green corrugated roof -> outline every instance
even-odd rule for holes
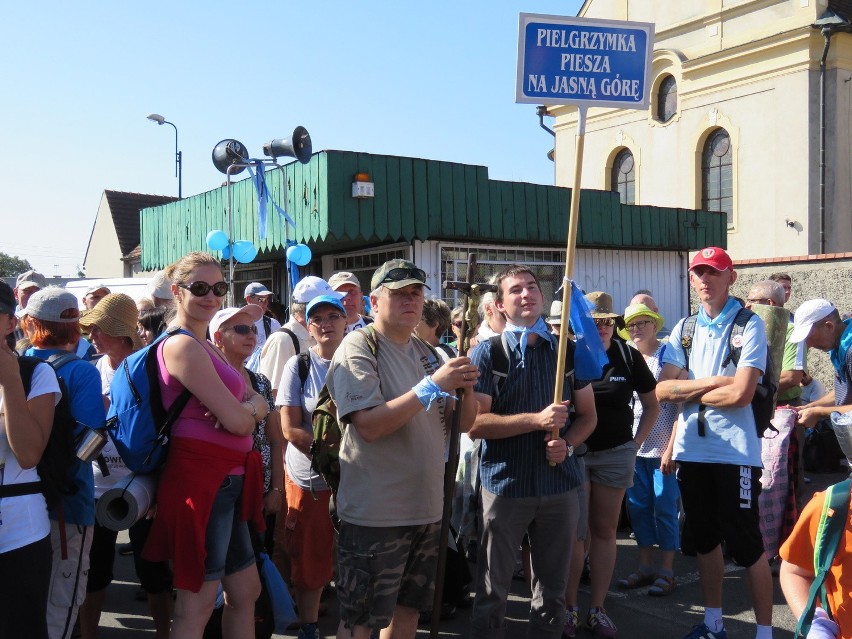
[[[266,173],[267,184],[274,200],[291,214],[297,225],[294,238],[291,228],[289,238],[309,244],[316,256],[399,241],[451,240],[559,246],[565,243],[571,193],[570,188],[489,180],[487,167],[423,159],[339,151],[316,152],[305,166],[295,162]],[[622,205],[616,192],[583,190],[577,246],[639,249],[694,250],[708,245],[726,247],[726,218],[722,214],[688,209]],[[141,210],[142,266],[145,270],[162,268],[192,250],[206,250],[205,239],[209,229],[228,230],[225,186],[178,201]],[[257,199],[250,179],[232,183],[232,204],[235,240],[252,240],[264,254],[280,254],[285,242],[284,224],[270,206],[267,239],[260,241],[257,230]],[[356,173],[368,173],[375,186],[375,197],[367,199],[352,198],[352,183]]]

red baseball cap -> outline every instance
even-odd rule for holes
[[[708,247],[699,251],[693,258],[689,266],[689,270],[705,265],[710,267],[718,271],[724,271],[732,269],[733,264],[731,258],[722,248],[714,247]]]

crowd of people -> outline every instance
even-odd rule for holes
[[[261,591],[256,553],[265,548],[291,588],[298,612],[298,638],[317,639],[323,592],[333,582],[339,605],[338,638],[410,639],[432,604],[441,539],[451,423],[459,424],[463,440],[463,476],[477,479],[459,492],[453,521],[476,520],[453,540],[475,565],[469,635],[477,639],[505,638],[507,601],[522,549],[530,589],[529,638],[575,638],[583,627],[599,638],[617,637],[617,626],[604,607],[611,584],[664,598],[678,588],[673,559],[678,551],[697,557],[705,616],[684,639],[727,639],[722,605],[725,554],[744,567],[759,639],[772,638],[772,574],[760,526],[761,432],[750,404],[761,378],[771,374],[767,330],[753,306],[785,306],[793,280],[783,273],[755,284],[744,301],[730,295],[737,275],[726,251],[710,246],[696,253],[688,268],[699,311],[669,329],[649,291],[638,291],[622,311],[606,291],[589,292],[585,298],[606,364],[594,380],[577,377],[579,326],[561,326],[561,302],[546,300],[534,268],[511,264],[492,277],[493,290],[480,298],[477,323],[430,292],[426,273],[410,260],[390,260],[374,271],[367,292],[353,273],[303,277],[293,288],[287,321],[273,318],[274,293],[258,281],[245,286],[243,305],[222,307],[230,288],[218,260],[204,252],[189,253],[155,276],[143,301],[95,285],[78,299],[32,270],[18,276],[14,289],[0,282],[0,575],[25,574],[27,579],[0,579],[0,637],[95,638],[114,564],[117,533],[95,520],[97,500],[131,473],[110,441],[96,462],[74,461],[69,479],[74,488],[57,498],[48,493],[38,466],[64,405],[73,417],[75,434],[105,429],[113,377],[128,356],[150,345],[164,410],[184,396],[186,403],[172,426],[166,461],[158,475],[155,505],[128,529],[136,570],[159,637],[202,638],[222,590],[221,637],[254,637],[255,603]],[[794,408],[799,429],[790,435],[791,491],[800,490],[802,431],[838,412],[852,411],[852,326],[829,300],[815,298],[790,313],[777,383],[779,404]],[[779,579],[794,615],[808,614],[822,499],[807,504],[795,527],[785,530]],[[339,487],[330,485],[312,463],[312,415],[325,394],[333,401],[341,428]],[[841,546],[807,637],[852,637]],[[837,376],[834,391],[813,398],[806,363],[806,347],[828,351]],[[625,506],[638,548],[638,565],[628,574],[615,576],[617,531]],[[577,592],[584,574],[590,575],[590,608],[581,615]],[[563,374],[561,402],[552,401],[556,374]]]

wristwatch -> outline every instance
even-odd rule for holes
[[[571,444],[566,440],[565,439],[567,448],[567,453],[566,457],[570,457],[573,456],[574,452],[574,446]]]

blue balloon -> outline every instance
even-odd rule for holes
[[[226,233],[221,230],[211,230],[207,235],[206,240],[207,246],[212,250],[224,250],[228,245],[229,239]]]
[[[235,260],[241,263],[249,263],[254,260],[258,253],[258,250],[251,241],[246,240],[242,240],[234,243],[233,251]]]
[[[293,256],[289,259],[298,266],[305,266],[310,262],[312,255],[310,248],[306,245],[302,244],[298,244],[293,247]]]
[[[229,260],[231,256],[231,247],[230,245],[226,245],[222,250],[222,259],[225,260]]]

